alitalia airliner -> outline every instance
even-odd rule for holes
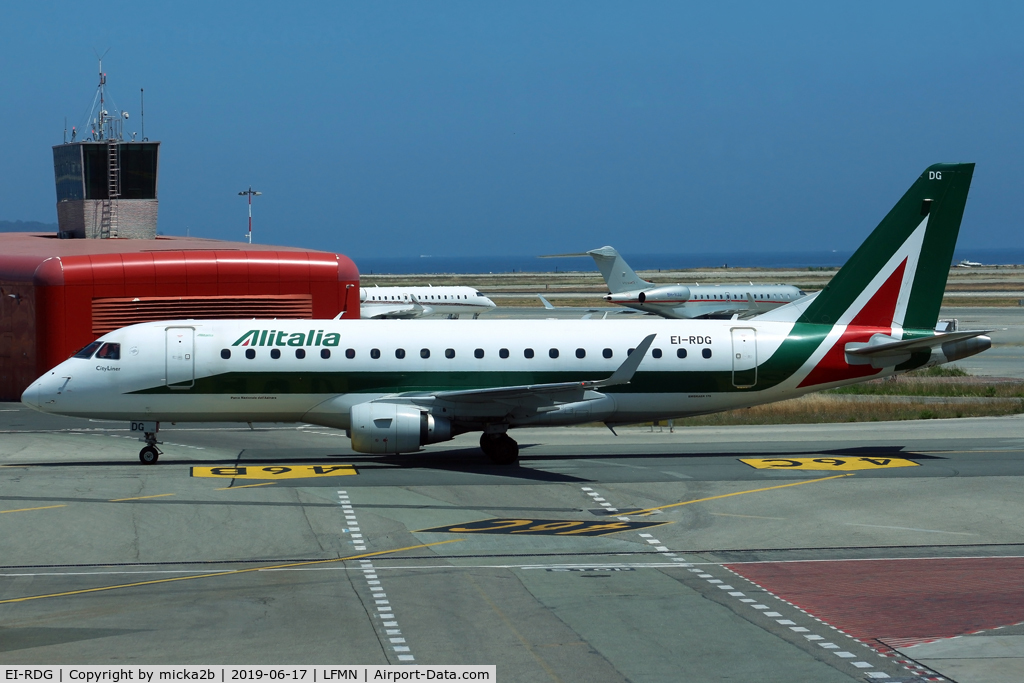
[[[496,464],[515,464],[519,446],[508,433],[518,427],[602,422],[615,425],[696,415],[767,403],[967,357],[991,347],[985,331],[936,332],[935,327],[974,168],[974,164],[939,164],[927,168],[824,290],[746,320],[482,320],[438,321],[278,320],[166,321],[138,324],[106,334],[34,382],[21,397],[26,405],[53,414],[128,421],[145,435],[140,461],[157,462],[159,421],[273,421],[302,422],[347,430],[354,450],[365,453],[408,453],[466,432],[481,432],[480,449]]]

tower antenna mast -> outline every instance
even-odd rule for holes
[[[260,196],[263,192],[255,191],[250,186],[246,191],[242,191],[237,194],[241,195],[248,195],[248,229],[247,236],[250,246],[252,242],[252,213],[251,209],[253,196]]]

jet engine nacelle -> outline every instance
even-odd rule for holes
[[[663,303],[681,304],[689,300],[690,296],[690,291],[688,287],[680,285],[670,285],[647,290],[639,293],[637,297],[640,303],[658,304]]]
[[[357,452],[378,454],[412,452],[418,450],[423,445],[452,439],[451,425],[448,420],[434,417],[427,411],[415,406],[399,404],[369,402],[352,406],[350,413],[350,428],[351,446]]]

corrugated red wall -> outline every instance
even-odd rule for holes
[[[95,339],[92,321],[93,299],[117,297],[198,297],[305,294],[312,296],[312,318],[359,317],[359,274],[353,262],[341,255],[309,251],[202,250],[162,250],[38,257],[0,255],[0,287],[19,298],[5,296],[0,323],[0,400],[18,400],[22,391],[34,379]]]

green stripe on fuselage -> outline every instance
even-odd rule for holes
[[[268,394],[321,394],[433,392],[606,379],[610,371],[499,371],[389,372],[331,370],[315,372],[229,372],[196,379],[188,393],[222,395]],[[702,393],[747,392],[772,388],[787,379],[802,366],[831,330],[831,326],[804,324],[796,324],[787,339],[771,357],[758,365],[757,385],[741,389],[734,386],[731,371],[680,370],[676,371],[638,371],[629,384],[604,388],[606,393]],[[186,393],[159,386],[130,393],[139,394]],[[693,359],[690,363],[698,366],[702,359]],[[674,363],[668,359],[657,362]]]

